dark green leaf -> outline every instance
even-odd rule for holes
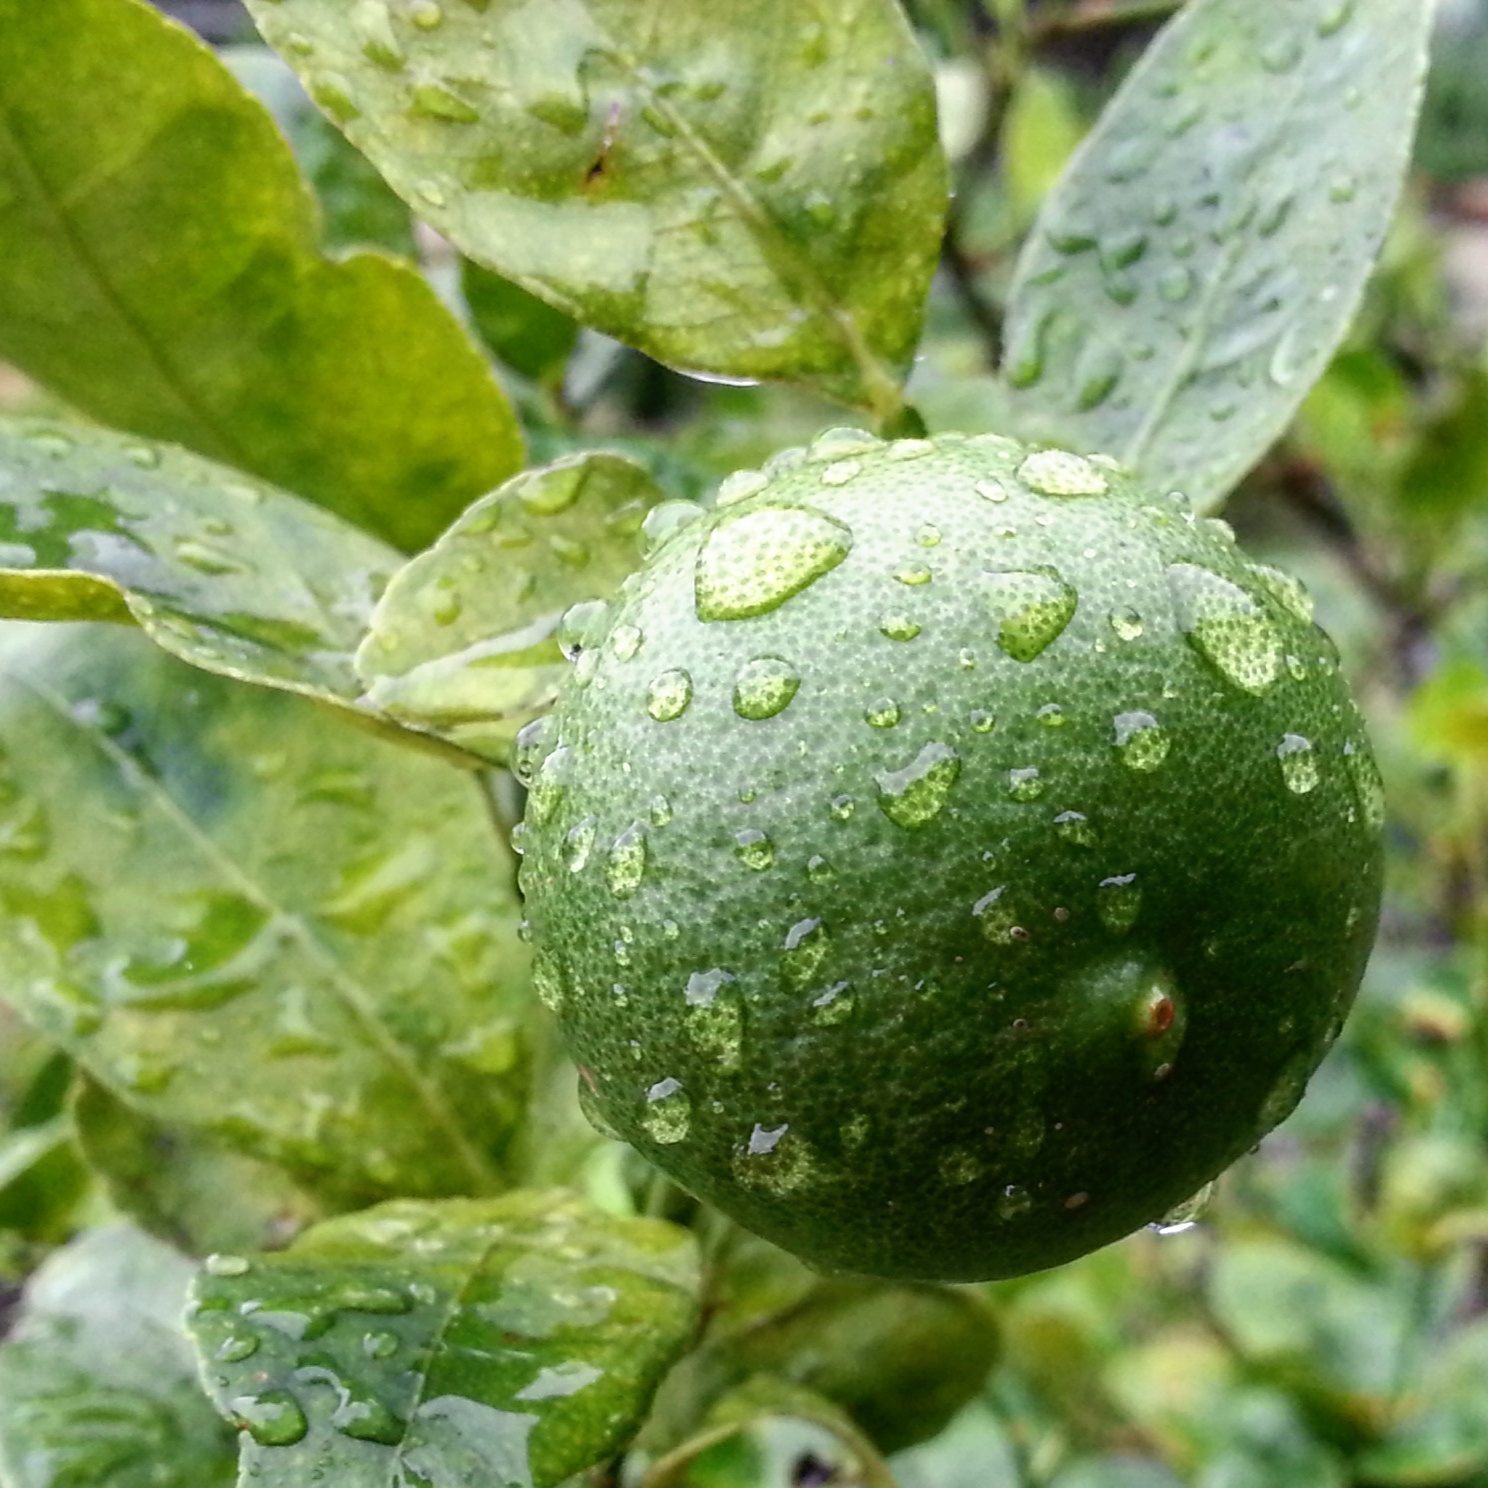
[[[563,310],[673,366],[728,376],[798,380],[890,416],[900,404],[897,382],[912,353],[941,234],[947,192],[930,72],[897,5],[888,0],[823,0],[804,18],[796,0],[578,0],[391,7],[382,0],[253,0],[250,7],[266,37],[306,79],[309,90],[416,210],[465,252]]]
[[[57,620],[134,619],[165,649],[205,670],[349,705],[360,693],[351,656],[364,634],[376,599],[401,561],[398,552],[327,512],[181,450],[99,430],[0,420],[0,614],[8,618]]]
[[[203,1139],[198,1133],[169,1129],[151,1120],[87,1075],[81,1077],[72,1110],[77,1138],[89,1166],[102,1181],[113,1204],[142,1227],[190,1254],[276,1247],[324,1215],[323,1207],[278,1167]]]
[[[12,627],[0,661],[0,989],[26,1016],[149,1120],[282,1165],[321,1196],[343,1205],[395,1193],[436,1194],[493,1188],[525,1087],[526,952],[517,940],[512,866],[472,778],[341,726],[302,698],[240,687],[185,667],[125,630]]]
[[[512,737],[524,722],[550,706],[566,671],[555,633],[565,611],[578,601],[608,598],[641,561],[637,538],[644,517],[662,495],[642,466],[619,455],[593,453],[571,456],[523,473],[472,506],[429,551],[412,560],[395,575],[373,614],[371,629],[355,660],[370,702],[400,722],[432,730],[471,752],[504,762]]]
[[[233,1482],[233,1442],[201,1392],[191,1348],[179,1322],[193,1266],[164,1246],[126,1226],[92,1231],[52,1257],[29,1283],[20,1319],[8,1341],[0,1346],[0,1481],[10,1488],[221,1488]]]
[[[488,348],[506,365],[537,382],[558,379],[577,340],[578,326],[571,318],[512,282],[467,259],[461,264],[461,287],[475,327]]]
[[[1181,487],[1201,507],[1214,506],[1278,436],[1346,332],[1391,217],[1407,159],[1421,93],[1432,7],[1417,0],[1297,0],[1279,10],[1247,0],[1191,0],[1139,61],[1050,199],[1021,258],[1011,299],[1007,367],[1016,417],[1026,432],[1113,454],[1164,488]]]
[[[139,0],[0,0],[0,354],[103,422],[181,444],[303,494],[409,549],[429,541],[469,501],[520,465],[521,441],[510,409],[470,340],[412,267],[372,253],[332,261],[321,255],[314,205],[273,122],[208,50]]]
[[[564,1193],[521,1190],[492,1201],[396,1202],[317,1226],[281,1255],[213,1257],[195,1286],[191,1325],[217,1405],[243,1428],[243,1474],[264,1488],[305,1483],[312,1468],[328,1470],[339,1488],[472,1483],[547,1488],[613,1454],[633,1432],[660,1377],[688,1339],[696,1320],[697,1256],[690,1234],[657,1220],[613,1218]]]

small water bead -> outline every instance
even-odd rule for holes
[[[551,715],[543,715],[529,722],[520,729],[515,737],[512,761],[512,770],[518,781],[525,786],[531,786],[539,767],[557,742],[557,722]]]
[[[1006,501],[1009,495],[1007,487],[1000,481],[990,478],[984,478],[976,482],[974,488],[976,493],[989,501],[1000,504]]]
[[[660,1145],[672,1145],[685,1139],[690,1128],[691,1101],[678,1080],[669,1076],[651,1086],[646,1093],[646,1107],[640,1120],[648,1136]]]
[[[852,548],[853,538],[849,528],[813,508],[767,506],[724,516],[707,536],[697,559],[694,578],[695,607],[699,619],[706,622],[742,619],[769,613],[840,564]]]
[[[975,902],[971,908],[983,938],[995,944],[1014,944],[1027,939],[1027,933],[1020,923],[1016,912],[1007,897],[1006,886],[998,886]]]
[[[888,446],[888,459],[897,462],[905,462],[922,458],[934,452],[936,447],[933,441],[926,439],[906,439],[895,441]]]
[[[302,1440],[308,1431],[308,1420],[293,1395],[283,1390],[267,1390],[233,1398],[228,1401],[228,1409],[234,1418],[260,1446],[290,1446]]]
[[[704,508],[693,501],[668,500],[660,503],[650,509],[642,520],[640,545],[642,556],[649,558],[677,532],[691,525],[705,514]]]
[[[659,794],[651,798],[649,805],[649,815],[652,826],[662,827],[669,824],[673,818],[674,812],[670,801],[664,794]]]
[[[816,980],[829,948],[829,938],[819,917],[808,917],[795,922],[787,933],[782,946],[782,964],[786,979],[798,988],[803,988]]]
[[[1144,634],[1145,628],[1140,615],[1132,608],[1121,608],[1112,611],[1107,619],[1112,630],[1120,640],[1128,642],[1136,640]]]
[[[996,1203],[996,1211],[1000,1219],[1009,1220],[1016,1218],[1029,1211],[1033,1201],[1026,1189],[1016,1185],[1007,1185]]]
[[[1276,629],[1249,594],[1234,583],[1206,569],[1186,563],[1170,564],[1167,575],[1178,621],[1189,643],[1233,685],[1255,695],[1263,694],[1274,683],[1282,667],[1282,644]]]
[[[1113,875],[1102,880],[1098,886],[1096,896],[1097,913],[1103,925],[1112,933],[1124,935],[1132,928],[1140,914],[1143,894],[1134,874]]]
[[[606,882],[611,894],[618,898],[628,898],[638,890],[645,876],[647,865],[646,827],[638,821],[632,823],[612,844],[605,867]]]
[[[1159,768],[1166,759],[1170,748],[1169,736],[1151,713],[1141,710],[1134,710],[1116,715],[1113,721],[1114,740],[1122,761],[1127,768],[1141,772],[1151,772]]]
[[[1051,702],[1042,706],[1036,710],[1035,717],[1039,724],[1047,728],[1056,728],[1063,727],[1068,721],[1065,711],[1059,704]]]
[[[735,833],[735,855],[744,866],[752,871],[761,872],[773,867],[775,860],[775,849],[773,843],[766,833],[758,829],[750,828]]]
[[[1386,798],[1384,784],[1377,766],[1367,745],[1350,743],[1344,745],[1345,761],[1366,826],[1375,833],[1383,827],[1386,817]]]
[[[908,586],[918,586],[930,583],[933,578],[933,573],[928,565],[917,563],[902,567],[894,572],[893,578],[899,583]]]
[[[1163,1236],[1177,1235],[1192,1229],[1198,1222],[1211,1201],[1215,1185],[1213,1180],[1205,1185],[1195,1194],[1163,1215],[1161,1219],[1150,1224],[1148,1228]]]
[[[1286,787],[1296,795],[1305,795],[1315,789],[1320,781],[1319,767],[1311,742],[1301,735],[1286,733],[1276,748],[1276,753]]]
[[[790,662],[778,656],[761,656],[751,660],[738,672],[733,689],[733,708],[740,717],[754,721],[762,721],[780,714],[794,699],[801,685],[801,677]]]
[[[723,969],[714,968],[704,971],[691,973],[684,989],[685,1000],[691,1006],[708,1006],[714,1003],[720,990],[735,979],[732,974]]]
[[[562,616],[556,631],[556,638],[563,656],[570,662],[575,662],[583,651],[593,645],[608,618],[609,606],[603,600],[582,601],[570,607]]]
[[[1073,453],[1055,449],[1035,452],[1027,457],[1019,467],[1018,476],[1029,487],[1046,495],[1064,497],[1094,496],[1104,494],[1110,486],[1103,472],[1086,459]]]
[[[969,648],[962,648],[958,653],[958,665],[964,670],[974,670],[977,663],[975,653]]]
[[[921,526],[916,533],[916,541],[921,547],[932,548],[938,545],[942,539],[940,528],[928,523]]]
[[[995,726],[995,717],[991,712],[977,708],[968,715],[968,721],[973,731],[982,734],[990,733]]]
[[[829,809],[832,816],[839,821],[846,821],[853,816],[855,809],[855,799],[849,795],[841,795],[834,798],[829,804]]]
[[[257,1352],[260,1347],[260,1339],[250,1334],[245,1335],[231,1335],[216,1349],[215,1358],[224,1363],[242,1362]]]
[[[237,1278],[248,1274],[251,1269],[251,1263],[247,1258],[239,1255],[224,1253],[208,1254],[203,1264],[208,1274],[215,1277],[230,1278]]]
[[[984,572],[982,578],[986,605],[994,620],[998,622],[997,643],[1006,654],[1021,662],[1031,662],[1063,633],[1078,608],[1076,592],[1050,567],[1035,570],[1021,571]]]
[[[597,818],[587,815],[566,834],[564,845],[564,858],[570,873],[580,873],[587,865],[597,833]]]
[[[1289,652],[1285,657],[1285,665],[1288,673],[1293,680],[1300,682],[1305,680],[1307,672],[1306,665],[1302,659]]]
[[[813,462],[840,461],[851,455],[868,453],[882,448],[882,442],[869,431],[849,426],[829,428],[814,439],[809,447],[809,457]]]
[[[660,674],[652,680],[648,688],[646,709],[651,718],[659,722],[669,722],[680,718],[686,711],[693,697],[693,684],[689,673],[683,669],[672,669]]]
[[[887,698],[881,698],[870,704],[863,715],[866,722],[875,728],[886,729],[896,725],[901,721],[902,713],[897,701]]]
[[[807,861],[807,875],[811,882],[819,884],[831,881],[835,875],[834,871],[827,859],[820,855],[814,855]]]
[[[769,478],[760,470],[742,470],[731,474],[722,481],[715,498],[716,506],[722,508],[744,501],[764,490],[769,484]]]
[[[637,627],[630,624],[623,624],[616,627],[609,639],[610,650],[618,661],[629,661],[637,654],[643,642],[643,632]]]
[[[888,638],[897,641],[906,642],[914,639],[921,633],[922,627],[909,616],[901,612],[894,612],[883,615],[879,622],[879,630]]]
[[[914,830],[926,826],[938,816],[947,802],[961,769],[961,759],[949,745],[938,741],[925,744],[909,764],[896,771],[878,770],[874,776],[878,789],[878,804],[885,816],[903,829]]]
[[[1007,793],[1010,798],[1017,801],[1026,802],[1037,800],[1043,795],[1045,787],[1038,769],[1034,767],[1023,767],[1009,770],[1007,776]]]

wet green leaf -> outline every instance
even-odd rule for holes
[[[0,420],[0,615],[13,619],[137,621],[163,648],[205,670],[348,705],[360,694],[351,656],[365,632],[375,600],[402,559],[394,549],[306,502],[176,448],[103,431],[32,421]]]
[[[430,540],[470,500],[521,464],[521,443],[512,412],[469,339],[411,266],[368,252],[333,261],[322,255],[314,204],[270,118],[205,47],[140,0],[0,0],[0,264],[0,354],[100,421],[181,444],[298,492],[410,549]]]
[[[889,415],[899,407],[897,381],[910,359],[939,245],[946,199],[946,167],[938,144],[931,72],[892,0],[824,0],[804,19],[795,0],[729,0],[704,8],[685,0],[501,0],[493,4],[389,5],[383,0],[256,0],[249,6],[267,39],[301,72],[311,93],[416,209],[466,253],[563,310],[673,366],[727,376],[797,380]]]
[[[1006,378],[1014,386],[1014,411],[1026,432],[1113,454],[1160,486],[1182,488],[1202,507],[1216,504],[1279,434],[1345,334],[1389,223],[1407,160],[1422,87],[1432,6],[1419,0],[1298,0],[1279,14],[1246,0],[1192,0],[1156,40],[1128,78],[1049,200],[1022,255],[1011,297]]]
[[[281,1165],[324,1199],[344,1206],[393,1193],[436,1194],[494,1188],[525,1086],[526,952],[517,940],[511,857],[493,834],[471,778],[344,727],[301,698],[237,686],[185,667],[132,634],[103,627],[30,629],[11,626],[0,659],[0,980],[3,995],[117,1095],[152,1121]]]
[[[16,1328],[0,1349],[0,1480],[9,1488],[224,1488],[233,1482],[233,1441],[200,1389],[190,1345],[179,1321],[193,1267],[190,1262],[137,1231],[122,1225],[89,1232],[46,1262],[29,1284]]]
[[[370,631],[355,659],[369,702],[400,722],[431,730],[472,752],[504,762],[516,730],[550,705],[567,670],[555,635],[565,610],[579,601],[608,598],[639,564],[641,521],[662,495],[642,465],[618,455],[588,452],[523,473],[469,508],[430,550],[412,560],[395,575],[373,613]]]
[[[115,1207],[145,1229],[190,1254],[278,1247],[324,1214],[324,1206],[294,1182],[283,1169],[205,1139],[199,1132],[175,1130],[154,1122],[86,1074],[81,1076],[72,1104],[72,1119],[81,1151]]]
[[[634,1430],[658,1381],[696,1324],[698,1277],[696,1248],[689,1233],[659,1221],[611,1217],[560,1191],[520,1190],[491,1201],[395,1202],[317,1226],[280,1255],[212,1258],[195,1285],[191,1325],[215,1402],[243,1429],[242,1471],[265,1488],[303,1483],[312,1468],[327,1470],[339,1488],[371,1488],[375,1485],[482,1483],[547,1488],[613,1454]]]
[[[90,1189],[90,1177],[81,1160],[70,1121],[62,1114],[39,1124],[0,1131],[0,1227],[36,1241],[58,1243],[67,1237],[75,1226],[78,1206]]]

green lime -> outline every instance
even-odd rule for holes
[[[1382,792],[1358,713],[1300,584],[1246,558],[1223,523],[1196,519],[1181,497],[1148,492],[1115,464],[985,436],[887,442],[836,430],[723,484],[716,509],[672,528],[611,609],[586,613],[574,675],[535,745],[523,873],[543,995],[562,1019],[591,1117],[746,1226],[820,1266],[889,1276],[972,1280],[1054,1266],[1156,1220],[1208,1181],[1290,1112],[1343,1021],[1371,945],[1380,896]]]

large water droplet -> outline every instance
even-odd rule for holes
[[[870,432],[855,427],[841,426],[827,429],[813,440],[809,448],[808,457],[814,462],[832,462],[841,461],[852,455],[868,453],[881,448],[881,442]]]
[[[1211,1181],[1205,1185],[1195,1194],[1163,1215],[1161,1219],[1150,1224],[1148,1228],[1163,1236],[1172,1236],[1190,1230],[1197,1224],[1212,1198],[1215,1184]]]
[[[695,572],[695,604],[698,617],[705,622],[742,619],[771,612],[842,562],[853,547],[850,529],[821,512],[805,507],[761,507],[723,518],[709,534],[698,557]]]
[[[1113,721],[1115,743],[1123,764],[1134,771],[1149,772],[1158,769],[1167,757],[1170,746],[1169,737],[1153,715],[1140,709],[1116,715]]]
[[[597,832],[597,819],[588,815],[566,833],[564,848],[564,858],[570,873],[580,873],[587,865]]]
[[[1034,767],[1022,767],[1009,770],[1007,776],[1007,794],[1013,800],[1026,802],[1038,799],[1043,795],[1045,788],[1038,769]]]
[[[775,860],[774,844],[765,832],[751,828],[739,831],[735,836],[735,854],[747,868],[759,872],[771,869]]]
[[[1306,795],[1318,786],[1320,778],[1318,763],[1311,742],[1301,735],[1287,733],[1275,750],[1286,787],[1295,794]]]
[[[1022,662],[1031,662],[1061,635],[1075,614],[1077,606],[1076,592],[1050,567],[1035,570],[992,572],[982,574],[985,599],[990,613],[998,625],[997,642],[1005,653]]]
[[[879,807],[889,819],[902,828],[913,830],[925,826],[939,814],[946,804],[961,769],[961,759],[948,744],[932,742],[925,745],[910,763],[896,771],[875,771]]]
[[[863,715],[865,720],[870,726],[881,729],[893,727],[901,721],[902,713],[898,703],[890,698],[880,698],[869,705]]]
[[[618,898],[630,897],[638,890],[645,876],[647,861],[646,830],[644,824],[638,821],[633,823],[612,843],[605,867],[606,883],[611,893]]]
[[[682,716],[692,700],[693,688],[690,674],[685,669],[671,669],[654,678],[648,688],[646,708],[650,716],[658,722],[672,721]]]
[[[1280,636],[1255,601],[1239,586],[1206,569],[1186,563],[1170,564],[1167,575],[1178,621],[1191,645],[1233,685],[1252,694],[1263,694],[1275,681],[1284,663]]]
[[[1125,934],[1131,929],[1140,913],[1143,894],[1134,874],[1112,876],[1102,880],[1097,888],[1096,903],[1099,917],[1107,929],[1116,934]]]
[[[643,1127],[652,1140],[662,1145],[672,1145],[685,1139],[689,1131],[691,1112],[691,1102],[678,1079],[668,1077],[651,1086],[646,1093],[647,1104],[641,1118]]]
[[[308,1423],[303,1411],[294,1397],[284,1390],[268,1390],[232,1398],[227,1405],[233,1416],[257,1443],[263,1446],[290,1446],[302,1440],[308,1431]]]
[[[731,506],[761,493],[769,484],[769,478],[760,470],[742,470],[731,474],[721,483],[715,498],[715,503],[719,508]]]
[[[791,926],[783,942],[782,968],[788,981],[798,988],[803,988],[816,980],[829,947],[829,938],[819,917],[800,919]]]
[[[530,787],[540,766],[557,742],[558,725],[551,715],[543,715],[524,725],[516,735],[512,757],[512,770],[518,780],[525,786]]]
[[[749,660],[737,675],[733,691],[733,706],[736,713],[743,718],[758,721],[768,719],[782,712],[793,700],[801,684],[800,675],[789,661],[776,656],[762,656]]]
[[[1072,497],[1101,495],[1108,490],[1108,481],[1099,469],[1081,456],[1061,450],[1052,449],[1033,453],[1024,460],[1018,471],[1019,478],[1032,489],[1051,496]]]

